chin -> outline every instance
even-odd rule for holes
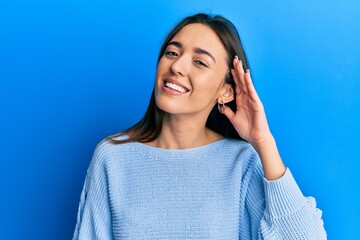
[[[180,106],[177,105],[179,104],[173,104],[157,102],[157,107],[163,111],[170,114],[179,114],[184,113],[184,107]]]

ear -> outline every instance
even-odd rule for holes
[[[226,83],[221,88],[219,92],[218,103],[223,104],[230,102],[233,100],[234,100],[234,91],[231,85]]]

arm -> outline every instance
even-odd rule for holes
[[[241,61],[236,56],[233,63],[234,67],[231,71],[236,85],[236,113],[226,106],[223,111],[235,128],[240,136],[251,144],[259,155],[261,162],[257,168],[260,169],[251,179],[245,202],[245,212],[252,223],[252,240],[257,234],[259,239],[325,239],[326,235],[321,218],[321,212],[316,208],[315,201],[311,198],[305,198],[298,187],[290,172],[285,166],[278,151],[275,140],[270,131],[267,121],[263,105],[254,87],[249,71],[244,71]],[[261,173],[265,178],[259,180]]]
[[[92,161],[89,167],[83,189],[81,194],[81,198],[79,206],[76,228],[74,233],[73,240],[78,240],[102,239],[106,240],[113,239],[111,219],[111,213],[109,204],[109,200],[107,184],[107,176],[104,161],[103,144],[100,144],[95,151]]]
[[[272,135],[269,128],[266,117],[263,105],[253,85],[249,70],[244,73],[242,63],[236,56],[233,61],[234,69],[231,70],[236,86],[235,90],[236,94],[235,100],[236,100],[237,109],[235,113],[228,107],[225,108],[224,113],[233,125],[241,137],[249,142],[255,149],[258,153],[260,157],[264,171],[265,178],[269,180],[274,180],[280,178],[284,174],[286,169],[278,151],[275,140]]]
[[[287,239],[291,240],[298,239],[312,239],[321,240],[326,239],[326,234],[323,226],[323,222],[321,218],[322,214],[321,210],[317,209],[314,198],[310,197],[304,197],[293,177],[291,172],[288,168],[285,173],[280,179],[273,181],[268,181],[262,177],[262,170],[260,164],[256,165],[248,186],[245,203],[245,218],[250,224],[251,230],[249,230],[251,237],[246,237],[249,239]]]

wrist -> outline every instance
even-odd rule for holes
[[[267,180],[274,180],[278,179],[283,176],[286,170],[286,168],[281,158],[277,148],[276,142],[274,137],[270,134],[270,135],[266,137],[261,139],[261,141],[256,141],[253,145],[253,146],[259,155],[261,160],[264,171],[264,175]]]
[[[265,150],[271,148],[276,147],[276,143],[275,139],[271,133],[269,133],[269,134],[263,137],[262,138],[255,141],[249,143],[255,148],[255,150],[259,153]]]

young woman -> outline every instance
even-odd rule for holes
[[[326,239],[320,210],[316,208],[314,199],[303,196],[290,171],[283,164],[267,122],[263,106],[252,83],[247,61],[239,36],[233,24],[223,17],[198,14],[186,18],[173,28],[166,38],[161,48],[157,66],[155,83],[149,106],[143,119],[125,132],[107,138],[98,145],[89,168],[82,193],[74,239],[253,239]]]

